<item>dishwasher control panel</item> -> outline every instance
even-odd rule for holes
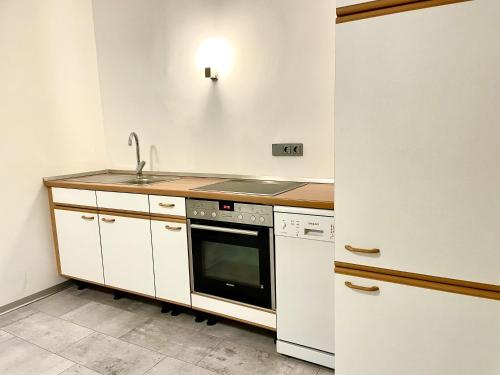
[[[335,229],[333,216],[322,216],[276,212],[275,213],[274,221],[275,229],[275,235],[280,236],[300,238],[323,241],[334,242],[334,235]]]

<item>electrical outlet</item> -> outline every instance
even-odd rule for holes
[[[272,155],[275,156],[303,156],[303,144],[301,143],[283,143],[281,144],[272,144]]]

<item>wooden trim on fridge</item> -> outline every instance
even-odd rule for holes
[[[452,293],[489,299],[498,300],[500,301],[500,292],[473,288],[469,287],[442,283],[440,282],[425,280],[393,275],[357,269],[340,267],[337,263],[335,269],[335,273],[344,275],[364,278],[405,285]],[[435,278],[439,280],[443,278]],[[382,288],[380,292],[384,292]]]
[[[375,17],[404,12],[417,10],[426,8],[453,4],[473,0],[376,0],[337,8],[337,17],[336,22],[337,24]]]
[[[51,219],[51,224],[53,239],[54,248],[54,252],[56,260],[56,265],[58,273],[61,274],[61,270],[60,255],[59,251],[57,231],[54,207],[53,197],[52,192],[52,188],[49,188],[48,191],[49,206]]]
[[[374,267],[342,262],[335,262],[336,267],[360,270],[363,271],[395,276],[438,283],[442,284],[446,284],[469,288],[496,292],[500,292],[500,286],[498,285],[487,284],[447,278],[414,273],[389,269]]]

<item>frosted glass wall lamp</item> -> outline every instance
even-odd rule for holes
[[[226,76],[232,68],[234,61],[234,51],[230,43],[226,39],[218,37],[206,39],[200,46],[197,53],[197,65],[200,70],[204,70],[204,74],[205,78],[209,78],[213,81],[217,81],[222,76]]]

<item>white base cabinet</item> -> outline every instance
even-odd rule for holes
[[[100,227],[103,261],[105,273],[105,282],[108,286],[129,291],[148,296],[155,296],[153,265],[153,258],[151,244],[151,238],[150,221],[145,219],[108,215],[101,215]]]
[[[160,221],[152,220],[151,227],[154,261],[154,270],[156,290],[156,297],[160,299],[187,305],[191,304],[190,284],[189,273],[189,262],[187,240],[186,223]]]
[[[56,224],[60,265],[62,274],[80,279],[91,281],[100,284],[104,284],[103,269],[99,233],[98,214],[56,209],[54,212]]]
[[[336,274],[336,288],[335,292],[338,302],[335,306],[336,354],[336,375],[342,375],[478,375],[500,375],[500,301],[449,293],[380,281]],[[376,292],[368,292],[351,289],[344,284],[348,281],[355,285],[366,287],[376,286],[381,289]]]

